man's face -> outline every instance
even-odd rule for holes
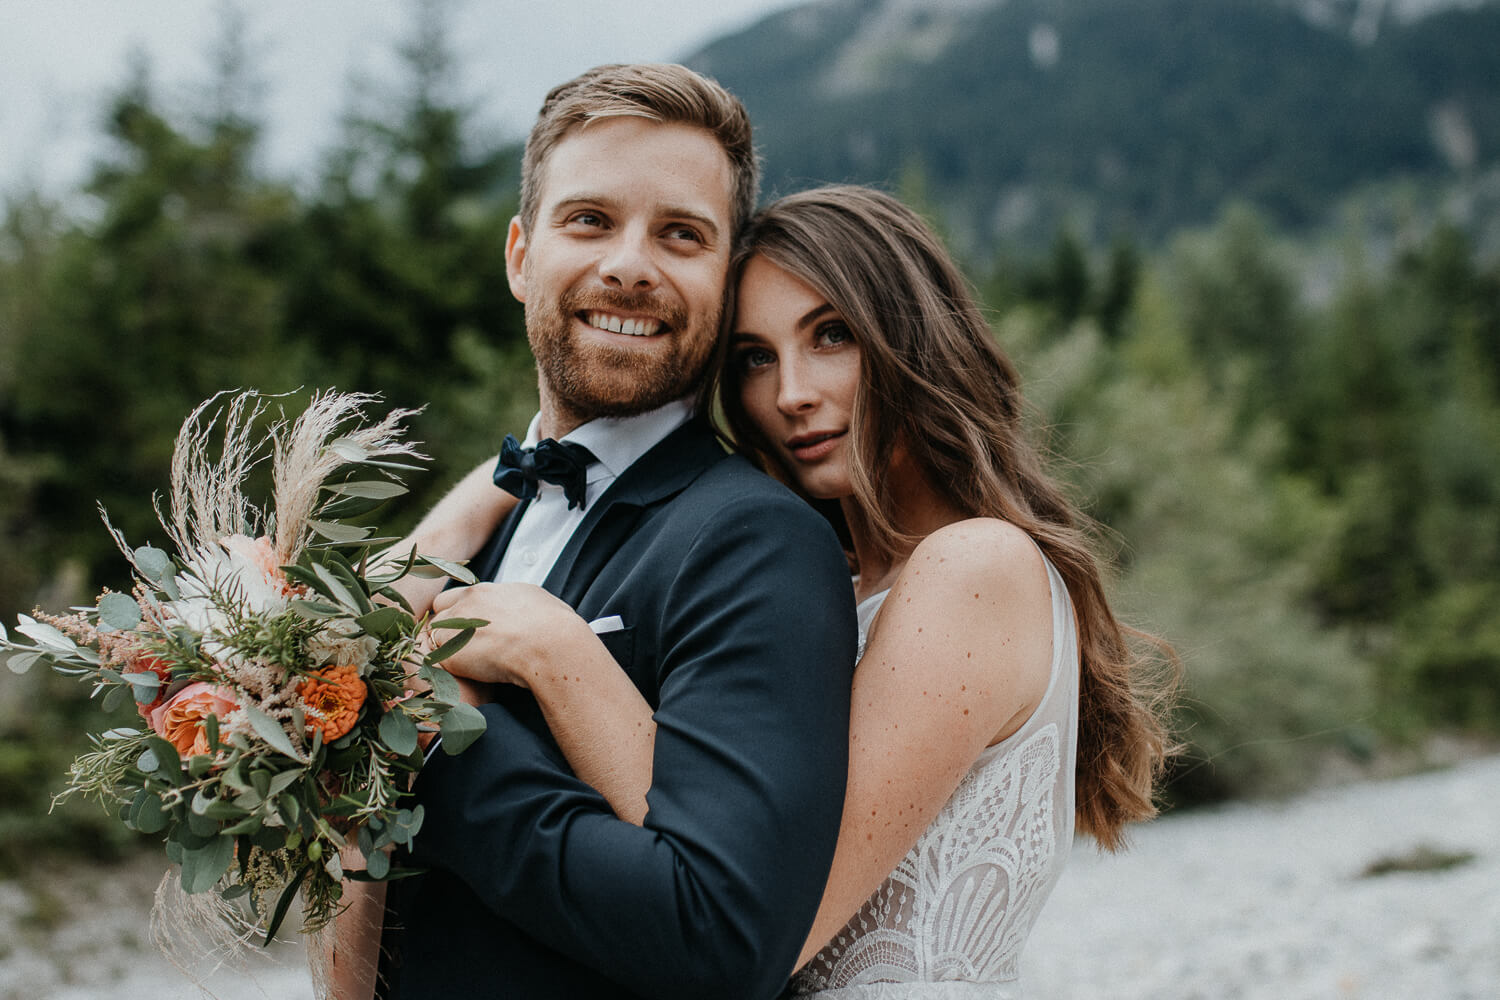
[[[525,306],[528,335],[540,374],[545,433],[557,436],[590,418],[640,413],[686,395],[696,386],[714,352],[732,235],[730,217],[732,171],[726,154],[709,132],[694,127],[622,117],[598,120],[573,131],[554,147],[544,163],[533,230],[527,234],[513,219],[507,244],[507,271],[512,292]]]

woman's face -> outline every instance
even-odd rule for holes
[[[743,409],[810,497],[835,500],[852,494],[849,474],[852,412],[860,378],[860,350],[842,316],[814,289],[762,256],[752,256],[741,275],[728,362],[737,367]]]

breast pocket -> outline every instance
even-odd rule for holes
[[[599,634],[598,637],[614,659],[628,674],[632,672],[635,647],[635,627],[631,626]]]

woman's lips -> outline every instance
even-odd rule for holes
[[[845,435],[846,431],[837,431],[803,435],[787,440],[786,445],[793,458],[803,462],[812,462],[823,458],[837,448],[839,443]]]

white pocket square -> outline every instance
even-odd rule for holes
[[[589,626],[596,635],[621,630],[625,627],[620,615],[612,615],[599,618],[589,622]]]

